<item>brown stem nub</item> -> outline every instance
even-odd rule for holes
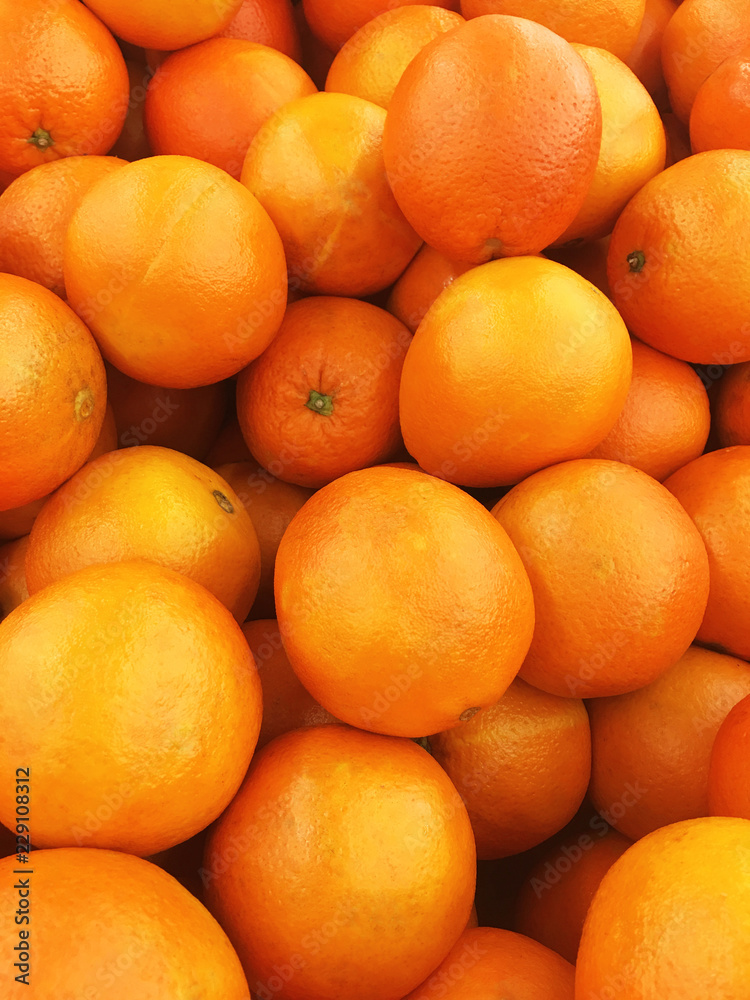
[[[50,133],[44,129],[38,128],[27,141],[31,144],[33,144],[41,150],[45,150],[54,144]]]
[[[627,255],[626,260],[632,273],[640,273],[646,264],[646,258],[644,252],[641,250],[636,250]]]

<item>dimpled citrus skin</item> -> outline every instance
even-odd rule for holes
[[[318,491],[295,517],[283,537],[277,555],[275,584],[277,615],[290,662],[307,689],[334,716],[362,728],[402,736],[420,737],[456,726],[467,711],[496,702],[508,687],[524,657],[533,625],[533,608],[529,585],[517,554],[503,531],[496,531],[485,508],[454,486],[420,472],[382,466],[350,473]]]
[[[461,274],[471,268],[470,264],[452,261],[432,249],[428,244],[424,244],[395,284],[389,296],[387,308],[394,315],[414,333],[430,307],[439,294]]]
[[[616,984],[619,995],[630,1000],[705,1000],[709,998],[744,998],[750,978],[750,952],[747,945],[750,928],[750,820],[710,817],[677,823],[663,828],[636,842],[610,869],[602,881],[587,916],[577,962],[575,999],[597,1000]]]
[[[559,955],[539,943],[512,931],[488,927],[468,928],[441,964],[423,984],[407,996],[404,1000],[434,1000],[438,997],[448,1000],[493,1000],[507,997],[519,1000],[573,1000],[574,967]]]
[[[716,397],[714,418],[719,442],[724,447],[735,445],[750,445],[750,362],[729,367],[722,376]]]
[[[750,820],[750,755],[747,750],[750,745],[750,695],[733,707],[722,723],[713,745],[710,764],[708,793],[711,813],[715,815],[735,816]]]
[[[401,427],[408,453],[428,472],[467,486],[509,485],[551,463],[582,457],[610,431],[625,401],[631,380],[632,352],[627,329],[611,303],[593,285],[569,269],[547,259],[524,257],[491,262],[459,276],[439,295],[418,328],[405,360],[400,389]]]
[[[220,37],[237,38],[266,45],[280,51],[299,62],[301,54],[299,33],[291,0],[244,0],[237,13],[227,26],[217,35]]]
[[[303,5],[305,17],[315,36],[321,40],[327,48],[335,52],[357,31],[366,25],[383,12],[397,8],[414,5],[425,6],[420,0],[304,0]],[[457,0],[436,0],[430,6],[457,11],[459,5]]]
[[[69,303],[89,323],[105,357],[128,376],[157,385],[183,389],[210,384],[236,373],[265,349],[279,327],[286,303],[286,268],[280,237],[267,214],[247,190],[217,167],[189,157],[159,155],[132,163],[98,182],[79,203],[68,230],[64,254],[64,273]]]
[[[533,21],[497,15],[472,20],[428,44],[410,63],[396,88],[388,109],[383,146],[388,177],[401,210],[423,239],[440,252],[455,259],[481,263],[494,257],[537,253],[557,239],[577,215],[594,174],[601,137],[601,109],[593,79],[583,60],[563,39]]]
[[[32,994],[29,987],[8,977],[3,991],[4,1000],[18,1000],[33,994],[34,1000],[59,1000],[63,997],[106,996],[108,1000],[175,1000],[199,995],[204,1000],[251,1000],[241,966],[224,932],[200,902],[167,873],[145,860],[112,851],[71,848],[34,852],[30,887],[32,894],[29,926],[13,923],[19,899],[14,868],[19,868],[15,855],[0,861],[0,946],[8,955],[19,942],[19,930],[29,931]],[[70,920],[71,899],[81,908],[76,920]]]
[[[608,254],[608,275],[614,302],[633,334],[654,348],[692,363],[725,365],[750,360],[750,324],[746,297],[750,279],[750,256],[745,252],[747,231],[750,226],[750,151],[724,149],[705,152],[683,159],[649,181],[626,206],[613,231]]]
[[[475,848],[468,816],[455,788],[428,753],[411,741],[375,735],[339,725],[302,728],[278,737],[257,755],[240,791],[209,837],[204,864],[208,906],[228,933],[243,963],[251,990],[259,996],[275,982],[280,967],[291,967],[293,973],[273,992],[281,1000],[334,1000],[355,995],[359,1000],[399,1000],[433,970],[456,941],[470,919],[475,885]]]
[[[0,497],[0,511],[20,507],[45,496],[58,486],[83,464],[94,447],[103,423],[106,410],[106,382],[103,362],[90,332],[66,304],[39,284],[17,276],[0,274]]]
[[[181,843],[207,826],[228,805],[240,784],[256,744],[261,718],[261,686],[245,637],[228,611],[204,587],[172,571],[147,562],[124,562],[85,568],[56,582],[28,599],[0,624],[0,685],[2,689],[0,764],[10,773],[22,759],[34,775],[33,841],[38,847],[93,846],[149,855]],[[7,782],[0,792],[0,821],[12,822],[15,814],[14,788]]]
[[[750,446],[735,446],[715,451],[697,458],[667,479],[664,485],[671,491],[693,520],[702,536],[708,553],[710,572],[710,590],[706,612],[697,634],[698,641],[750,661],[750,536],[746,530],[750,509]]]
[[[88,5],[110,28],[114,34],[128,42],[147,49],[171,50],[184,48],[215,35],[229,24],[242,5],[242,0],[182,0],[178,3],[154,4],[152,0],[88,0]]]
[[[134,559],[147,559],[190,577],[213,593],[241,623],[246,618],[257,593],[260,576],[260,548],[254,527],[238,496],[220,475],[188,456],[169,449],[145,445],[104,454],[67,481],[46,504],[35,521],[26,564],[27,581],[32,594],[81,567]]]
[[[128,74],[124,59],[115,40],[100,21],[79,0],[22,0],[0,0],[0,170],[17,175],[39,164],[68,156],[107,153],[119,135],[126,117],[129,94]]]
[[[730,148],[750,150],[750,44],[719,65],[698,91],[690,116],[690,137],[692,149],[697,153],[711,149]]]
[[[560,696],[592,697],[619,694],[642,687],[667,670],[688,648],[698,629],[706,604],[709,585],[708,557],[699,534],[683,509],[662,485],[629,465],[601,460],[581,460],[554,465],[526,479],[498,502],[492,511],[517,547],[531,580],[537,614],[535,635],[519,675],[529,683]]]

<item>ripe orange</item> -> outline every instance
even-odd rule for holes
[[[747,751],[750,744],[750,696],[746,696],[732,708],[720,727],[713,745],[711,754],[708,785],[708,795],[711,814],[740,817],[750,820],[750,756]]]
[[[610,236],[595,241],[576,243],[546,248],[544,254],[548,258],[564,265],[574,271],[597,287],[605,295],[611,299],[611,292],[607,278],[607,256]]]
[[[750,0],[684,0],[666,26],[662,40],[662,64],[672,109],[680,120],[687,125],[693,103],[702,84],[724,60],[750,43]]]
[[[259,997],[270,993],[288,1000],[335,1000],[349,996],[364,1000],[390,1000],[404,996],[434,969],[465,929],[472,908],[475,878],[475,849],[469,820],[458,794],[443,771],[422,748],[410,741],[369,734],[339,724],[299,729],[280,737],[258,754],[238,795],[213,830],[207,846],[204,877],[209,907],[227,932],[241,958],[251,990]]]
[[[45,286],[62,298],[66,298],[63,276],[63,243],[71,217],[82,197],[97,180],[125,165],[125,161],[111,156],[73,156],[42,164],[23,174],[0,196],[0,271],[18,275]]]
[[[672,475],[664,484],[674,495],[696,524],[708,552],[711,586],[705,615],[697,635],[698,642],[750,661],[750,537],[746,529],[747,514],[750,503],[750,446],[737,446],[712,452],[694,460]]]
[[[563,842],[554,844],[530,871],[520,890],[516,903],[514,930],[530,937],[556,952],[568,961],[575,964],[586,914],[601,880],[612,865],[631,846],[632,841],[608,826],[600,816],[591,820],[587,831],[578,835],[564,838]]]
[[[242,0],[182,0],[177,4],[155,4],[150,0],[87,0],[89,6],[109,27],[114,34],[125,41],[147,49],[171,50],[184,48],[213,36],[227,26],[241,7]]]
[[[726,148],[750,150],[750,47],[746,46],[738,53],[728,58],[716,68],[701,86],[695,98],[690,117],[690,141],[694,152]]]
[[[70,304],[90,326],[107,360],[132,378],[158,385],[185,389],[209,384],[233,375],[264,350],[279,327],[286,303],[286,275],[282,243],[266,212],[242,186],[216,167],[187,157],[164,156],[144,159],[115,171],[88,192],[74,213],[66,239],[64,273]]]
[[[312,494],[312,490],[280,480],[253,460],[215,466],[216,471],[232,488],[250,516],[258,538],[260,550],[260,581],[256,598],[250,613],[251,619],[275,616],[274,590],[274,570],[277,551],[282,537],[293,517]]]
[[[257,462],[283,480],[315,489],[353,470],[380,463],[394,457],[401,443],[399,420],[399,386],[404,359],[412,336],[395,317],[371,304],[353,299],[323,296],[304,299],[289,306],[279,332],[267,350],[240,375],[237,387],[237,414],[246,442]]]
[[[459,14],[438,6],[417,5],[385,10],[362,27],[345,43],[334,59],[326,79],[325,91],[345,93],[360,97],[387,109],[397,84],[412,59],[434,38],[465,23]]]
[[[243,0],[242,4],[232,20],[222,31],[218,33],[220,37],[233,38],[259,43],[276,49],[298,62],[301,58],[301,45],[293,7],[291,0]]]
[[[635,691],[659,677],[687,650],[697,631],[706,605],[709,583],[708,559],[699,533],[682,508],[663,486],[630,465],[600,460],[581,460],[553,466],[528,478],[502,498],[492,511],[519,551],[531,581],[537,617],[534,638],[519,675],[529,683],[560,696],[595,697]]]
[[[634,844],[607,872],[594,898],[586,920],[576,970],[576,1000],[592,1000],[614,990],[622,996],[650,1000],[703,1000],[715,998],[742,997],[750,980],[750,952],[746,946],[750,929],[750,883],[747,877],[747,861],[750,850],[750,821],[712,817],[682,822],[658,830]]]
[[[28,544],[28,535],[0,546],[0,621],[4,618],[24,601],[29,596],[25,576],[25,557]]]
[[[575,218],[556,242],[561,243],[579,239],[596,240],[610,233],[623,209],[635,193],[650,179],[663,170],[666,156],[666,140],[662,123],[655,105],[645,88],[623,62],[606,50],[577,44],[573,46],[591,71],[600,100],[602,111],[602,137],[596,169],[584,201]]]
[[[359,30],[385,11],[417,4],[417,0],[303,0],[303,7],[305,18],[315,36],[319,39],[332,51],[336,52]],[[460,0],[436,0],[431,6],[457,11]]]
[[[262,689],[263,713],[257,749],[261,749],[278,736],[304,726],[321,725],[339,722],[320,706],[303,686],[294,672],[284,650],[282,638],[276,619],[257,619],[243,624],[242,629],[257,667]]]
[[[127,115],[121,133],[110,151],[110,155],[118,156],[130,162],[154,155],[145,132],[144,109],[148,85],[153,73],[147,66],[139,62],[127,60],[126,64],[128,71],[130,90]]]
[[[647,183],[628,204],[617,222],[609,247],[608,271],[614,302],[633,334],[650,345],[680,359],[703,364],[730,364],[750,359],[750,326],[747,309],[747,289],[750,282],[750,257],[743,251],[750,220],[750,151],[715,150],[683,159]]]
[[[0,0],[0,105],[3,114],[0,126],[0,169],[17,175],[39,164],[69,156],[107,153],[117,138],[125,120],[129,95],[128,75],[123,57],[113,37],[100,21],[79,0],[22,0]]]
[[[570,42],[601,48],[609,51],[621,59],[628,57],[635,45],[644,15],[645,0],[622,0],[615,5],[601,0],[573,0],[563,5],[545,0],[461,0],[461,12],[468,18],[491,14],[509,15],[529,19],[543,25]]]
[[[574,1000],[574,969],[572,965],[544,946],[519,934],[491,927],[467,929],[440,965],[422,985],[407,996],[404,1000],[434,1000],[437,996],[449,1000],[490,1000],[494,997],[511,997],[516,1000]]]
[[[403,74],[389,106],[383,147],[389,182],[406,217],[425,241],[449,257],[478,264],[500,256],[537,253],[560,237],[579,212],[594,174],[601,137],[601,109],[594,82],[583,60],[564,40],[540,25],[521,18],[490,16],[473,20],[437,38],[417,54]]]
[[[242,622],[248,614],[257,593],[260,571],[260,548],[251,520],[234,491],[219,475],[184,454],[160,447],[144,446],[104,454],[78,472],[46,503],[33,525],[26,563],[27,580],[31,594],[83,567],[143,558],[184,574],[204,586]]]
[[[464,800],[475,835],[478,859],[491,859],[518,854],[538,844],[563,828],[576,813],[585,795],[591,772],[591,741],[588,717],[582,701],[571,698],[560,698],[536,689],[517,678],[496,704],[483,709],[467,722],[429,739],[430,752],[446,771]]]
[[[18,507],[47,495],[81,466],[94,447],[104,419],[106,403],[106,385],[103,362],[90,332],[65,303],[45,288],[24,278],[0,273],[0,469],[0,511]]]
[[[142,561],[92,566],[62,578],[31,597],[0,624],[0,672],[4,690],[16,692],[0,709],[3,738],[0,761],[7,772],[23,759],[34,775],[33,842],[39,847],[90,846],[150,855],[186,840],[212,822],[235,796],[255,747],[261,719],[261,688],[247,643],[228,611],[205,588],[174,571]],[[9,823],[15,815],[15,791],[8,782],[0,794],[0,820]]]
[[[708,774],[712,746],[720,725],[732,707],[750,693],[750,663],[694,646],[686,654],[650,685],[628,694],[591,701],[589,705],[594,760],[590,793],[593,804],[613,826],[634,840],[670,823],[709,815]]]
[[[315,85],[304,70],[288,56],[264,45],[232,38],[214,38],[170,55],[157,70],[148,87],[145,109],[146,130],[152,147],[157,154],[177,154],[195,157],[220,167],[238,180],[250,142],[263,124],[275,111],[291,101],[317,92]]]
[[[461,274],[470,269],[471,265],[450,260],[428,245],[424,244],[395,284],[389,295],[387,308],[391,312],[414,333],[430,307],[442,290],[447,287]]]
[[[750,363],[745,363],[731,366],[723,375],[719,384],[715,401],[714,422],[720,446],[750,445]]]
[[[494,486],[512,484],[546,465],[583,456],[611,430],[625,401],[631,380],[632,354],[627,329],[614,307],[595,287],[565,267],[546,259],[526,257],[492,262],[461,275],[438,297],[416,332],[404,364],[400,393],[401,427],[408,453],[428,472],[467,486]]]
[[[679,0],[646,0],[643,18],[637,40],[627,56],[623,57],[626,64],[635,74],[652,97],[655,103],[660,109],[668,107],[668,100],[661,59],[662,40],[666,26],[678,7]]]
[[[633,376],[629,392],[622,410],[612,430],[589,454],[590,458],[611,459],[631,465],[660,481],[702,454],[708,437],[711,420],[708,396],[700,378],[689,365],[633,340]]]
[[[280,232],[287,258],[291,287],[308,292],[356,296],[367,295],[387,287],[400,275],[421,244],[395,201],[384,172],[382,146],[386,110],[354,96],[338,94],[317,94],[289,103],[269,119],[248,150],[241,178],[243,184],[260,200]]]
[[[85,849],[42,850],[33,854],[30,888],[43,887],[31,904],[28,926],[19,925],[14,916],[19,907],[15,855],[0,863],[0,943],[7,955],[21,956],[17,945],[29,944],[29,983],[37,1000],[59,997],[105,997],[109,1000],[131,1000],[134,996],[162,999],[200,995],[203,1000],[250,1000],[241,966],[224,932],[201,904],[171,876],[146,861],[116,852]],[[19,1000],[29,995],[28,986],[8,974],[3,993],[5,1000]],[[76,898],[81,911],[76,921],[70,920],[70,899]],[[21,931],[30,933],[27,939],[18,938]]]
[[[107,373],[108,400],[113,409],[119,433],[119,445],[124,448],[145,444],[160,446],[183,452],[200,461],[205,458],[218,433],[226,414],[229,395],[226,382],[188,389],[173,389],[147,384],[128,377],[110,365],[106,365]]]
[[[277,555],[275,584],[277,616],[290,662],[306,688],[333,715],[360,728],[396,735],[419,737],[449,729],[500,698],[513,679],[528,648],[534,616],[531,592],[521,561],[505,533],[479,503],[455,487],[425,473],[381,466],[348,474],[318,491],[294,518],[283,537]]]

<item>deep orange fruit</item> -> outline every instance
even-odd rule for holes
[[[428,245],[424,244],[397,281],[390,292],[387,307],[413,334],[430,307],[440,293],[461,274],[470,269],[471,265],[450,260]]]
[[[306,20],[315,35],[330,50],[337,52],[348,39],[377,16],[386,11],[416,4],[418,0],[304,0],[302,6]],[[457,0],[437,0],[432,6],[457,11],[459,5]]]
[[[702,85],[697,94],[690,115],[690,141],[694,152],[726,148],[750,150],[750,44],[720,64]]]
[[[713,418],[720,445],[726,447],[734,445],[750,445],[750,362],[731,366],[723,375],[719,384],[716,398]]]
[[[293,7],[291,0],[243,0],[242,4],[232,20],[222,31],[218,33],[220,37],[233,38],[259,43],[276,49],[298,62],[301,60],[301,45]]]
[[[215,35],[229,24],[242,5],[242,0],[183,0],[179,4],[155,5],[149,0],[88,0],[88,5],[110,28],[113,33],[125,41],[147,49],[170,50],[179,49],[189,46]]]
[[[708,791],[710,810],[713,815],[735,816],[750,820],[750,756],[747,751],[750,746],[750,694],[732,708],[720,727],[712,748],[709,772]]]

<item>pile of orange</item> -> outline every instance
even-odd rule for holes
[[[0,954],[0,997],[56,1000],[747,1000],[750,974],[750,0],[181,0],[0,0]]]

